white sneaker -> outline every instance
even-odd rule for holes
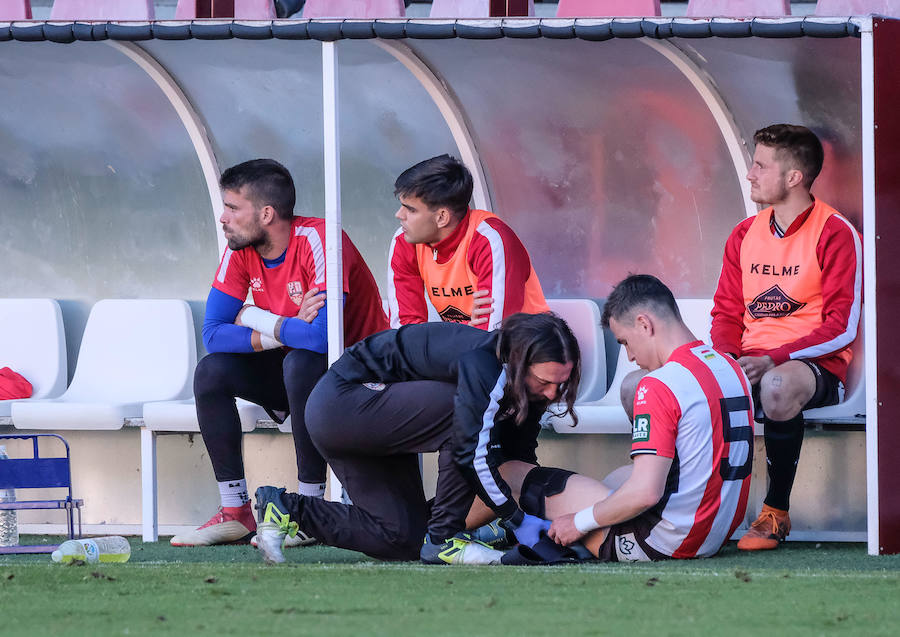
[[[308,536],[301,531],[298,530],[297,534],[293,537],[285,535],[282,548],[293,548],[307,546],[317,543],[317,539]],[[250,541],[251,546],[258,548],[258,539],[256,535]]]
[[[423,563],[430,564],[499,565],[504,553],[494,549],[478,540],[474,540],[469,533],[458,533],[453,537],[440,544],[432,543],[427,535],[420,553],[420,559]]]
[[[257,528],[257,534],[255,538],[257,541],[257,547],[261,552],[264,561],[268,564],[275,564],[284,563],[285,559],[282,552],[282,546],[286,534],[282,527],[276,523],[267,521],[259,524]]]

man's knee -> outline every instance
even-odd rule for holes
[[[790,361],[766,372],[760,380],[759,395],[761,404],[766,417],[775,421],[784,421],[792,418],[799,414],[803,406],[808,402],[815,392],[815,376],[806,364],[799,361]]]
[[[324,373],[327,367],[327,359],[325,354],[319,354],[308,350],[296,349],[291,351],[285,356],[282,366],[285,385],[288,390],[293,386],[300,386],[307,387],[309,392],[317,381]]]
[[[522,484],[519,505],[523,511],[541,518],[546,518],[545,505],[545,499],[563,492],[570,477],[576,473],[564,469],[549,467],[535,467],[526,475]]]
[[[211,353],[202,358],[198,363],[195,369],[193,383],[195,396],[200,397],[206,394],[220,392],[227,384],[231,371],[231,359],[234,355],[227,353]]]
[[[634,399],[637,387],[641,380],[649,371],[640,369],[631,372],[625,376],[620,387],[620,399],[628,417],[629,421],[633,421],[633,409]]]

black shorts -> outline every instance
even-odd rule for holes
[[[811,369],[814,375],[816,384],[813,396],[809,400],[803,407],[801,411],[838,404],[842,399],[844,390],[843,384],[835,375],[812,360],[804,359],[795,359],[805,364]],[[765,415],[761,406],[759,384],[752,386],[755,420],[762,423]]]
[[[657,511],[651,509],[630,520],[611,526],[607,535],[598,552],[598,560],[606,562],[660,561],[671,559],[671,556],[662,553],[649,546],[646,541],[652,530],[661,520]]]

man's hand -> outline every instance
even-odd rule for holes
[[[563,546],[567,546],[583,538],[586,534],[581,532],[575,527],[574,520],[575,514],[567,514],[554,520],[548,532],[548,536],[558,544]]]
[[[316,317],[321,309],[325,306],[326,300],[326,296],[323,291],[321,294],[318,287],[311,288],[303,295],[297,317],[310,324]]]
[[[490,291],[482,289],[474,291],[473,298],[473,308],[470,322],[468,324],[471,326],[476,326],[488,323],[490,315],[493,311],[493,298],[488,295]]]
[[[534,546],[539,540],[541,531],[545,532],[550,528],[551,522],[529,514],[524,514],[522,521],[516,526],[510,524],[518,542],[530,548]]]
[[[769,370],[775,367],[774,362],[771,357],[767,355],[761,356],[742,356],[736,360],[750,381],[751,385],[757,384],[765,373]]]

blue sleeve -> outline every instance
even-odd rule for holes
[[[202,330],[202,338],[207,351],[211,353],[218,352],[245,353],[254,351],[251,342],[251,328],[235,325],[234,322],[244,302],[213,287],[208,296]]]
[[[327,308],[323,307],[312,322],[308,323],[298,318],[288,318],[282,322],[278,340],[287,346],[296,349],[304,349],[318,353],[327,353]],[[346,303],[346,293],[341,302]]]

